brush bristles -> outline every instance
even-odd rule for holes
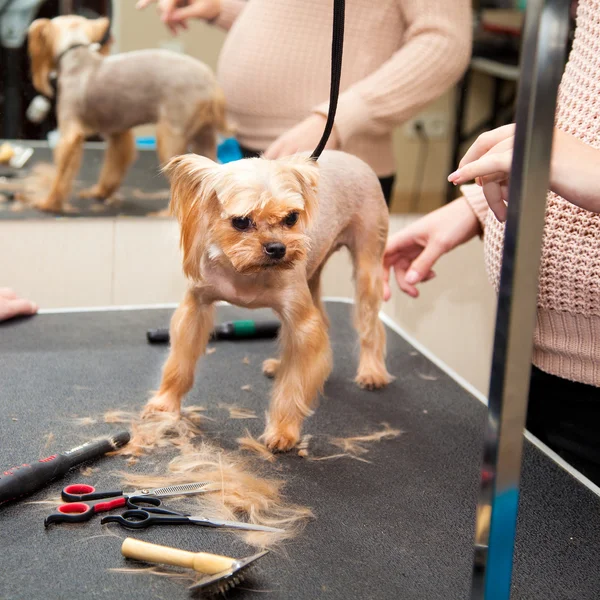
[[[204,596],[214,596],[219,594],[223,594],[229,590],[235,587],[245,580],[248,573],[252,568],[252,564],[243,568],[226,576],[222,579],[216,581],[204,587],[197,588]]]

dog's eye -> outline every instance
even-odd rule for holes
[[[286,226],[291,227],[297,223],[299,217],[298,212],[295,211],[290,213],[284,218],[283,222]]]
[[[248,230],[252,225],[252,220],[248,217],[234,217],[231,221],[233,227],[238,230],[243,231]]]

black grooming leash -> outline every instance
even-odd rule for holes
[[[333,0],[333,32],[332,37],[331,70],[330,97],[328,115],[324,131],[320,141],[311,156],[312,160],[317,161],[324,149],[332,131],[334,123],[339,94],[342,64],[344,33],[345,9],[345,0]]]

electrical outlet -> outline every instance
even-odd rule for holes
[[[405,137],[409,139],[420,139],[419,125],[422,131],[428,139],[442,139],[446,137],[448,133],[448,121],[445,115],[438,113],[424,113],[405,123],[403,128]]]

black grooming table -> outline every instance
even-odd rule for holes
[[[229,597],[261,599],[393,599],[450,600],[468,598],[474,530],[474,514],[485,407],[395,333],[388,329],[388,367],[398,378],[387,390],[373,393],[359,390],[352,382],[356,366],[356,343],[348,305],[328,302],[335,364],[319,409],[306,425],[306,433],[344,436],[373,431],[384,421],[405,431],[401,437],[372,446],[366,463],[345,459],[310,463],[294,454],[279,457],[273,468],[288,479],[288,499],[312,507],[317,517],[298,538],[264,558],[253,577]],[[48,314],[0,325],[1,463],[8,467],[44,455],[44,435],[54,433],[55,441],[50,450],[66,449],[91,437],[117,430],[119,426],[99,425],[83,429],[68,421],[69,415],[97,415],[111,408],[135,409],[143,404],[150,389],[156,389],[167,348],[146,344],[145,329],[167,325],[172,310],[149,309]],[[96,519],[83,525],[60,525],[45,531],[42,522],[50,507],[18,503],[0,509],[0,597],[4,599],[124,598],[134,600],[189,598],[186,585],[153,576],[116,573],[108,570],[128,564],[120,555],[120,542],[127,534],[117,526],[101,527]],[[598,599],[600,587],[600,498],[530,443],[525,444],[523,484],[515,563],[513,599]],[[187,402],[209,406],[204,435],[229,449],[247,426],[255,436],[262,432],[263,419],[230,421],[218,403],[235,403],[263,414],[272,384],[260,374],[261,361],[275,353],[274,341],[215,342],[216,352],[203,360]],[[142,539],[197,551],[201,549],[241,557],[253,552],[232,534],[187,526],[148,529],[133,535]],[[33,501],[58,492],[65,484],[83,480],[105,490],[117,484],[116,471],[125,467],[122,458],[103,458],[91,479],[74,473],[32,497]],[[248,312],[229,307],[219,307],[218,319],[248,318]],[[153,455],[133,467],[164,466],[162,455]],[[250,392],[239,389],[250,383]],[[268,315],[258,310],[257,319]]]
[[[58,215],[43,212],[19,202],[0,202],[0,220],[51,219],[58,217],[63,218],[97,217],[101,218],[121,216],[149,216],[167,207],[169,199],[169,186],[165,177],[160,174],[156,151],[144,149],[138,150],[137,160],[130,168],[121,187],[112,200],[107,203],[89,199],[79,199],[76,194],[83,189],[90,187],[96,183],[101,169],[104,155],[103,143],[86,144],[80,169],[75,180],[69,204],[73,207],[73,211]],[[8,179],[7,184],[11,186],[30,173],[37,163],[52,164],[52,152],[47,145],[36,145],[33,156],[22,169],[12,171],[16,176]],[[0,196],[3,191],[3,185],[0,179]],[[27,140],[18,144],[27,145]]]

